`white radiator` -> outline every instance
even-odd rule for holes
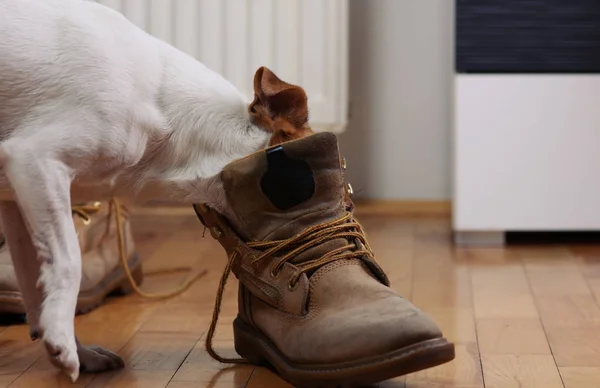
[[[252,97],[252,82],[254,73],[259,66],[266,65],[285,81],[301,85],[308,93],[311,125],[318,131],[342,132],[347,124],[348,46],[348,15],[347,0],[98,0],[98,2],[120,11],[130,20],[153,35],[164,40],[195,57],[209,67],[223,75],[250,98]]]

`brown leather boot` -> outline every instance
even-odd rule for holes
[[[376,261],[361,227],[353,215],[353,207],[344,178],[336,135],[321,133],[259,152],[227,165],[221,175],[227,196],[236,218],[228,220],[204,205],[194,206],[199,218],[226,250],[230,258],[220,286],[212,325],[207,337],[207,350],[220,362],[234,362],[214,354],[211,343],[218,315],[221,296],[230,270],[239,278],[239,313],[233,324],[236,352],[254,365],[271,365],[285,379],[296,386],[309,387],[371,384],[454,360],[454,345],[446,340],[434,322],[390,287],[388,279]]]
[[[120,256],[115,206],[115,202],[98,202],[73,206],[73,219],[77,232],[82,253],[82,275],[80,292],[78,297],[76,313],[80,314],[88,312],[101,305],[109,295],[114,293],[127,294],[131,292],[133,287],[122,265]],[[8,247],[0,246],[0,314],[26,314],[24,309]],[[140,285],[143,280],[142,268],[140,259],[136,253],[129,220],[125,208],[121,205],[122,218],[121,223],[124,241],[127,264],[135,284]]]

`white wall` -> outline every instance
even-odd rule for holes
[[[418,199],[429,200],[450,199],[451,79],[453,68],[453,0],[350,0],[350,86],[351,116],[349,129],[340,137],[342,151],[348,162],[348,177],[358,198],[381,199]]]

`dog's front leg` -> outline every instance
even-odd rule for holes
[[[4,144],[0,149],[0,163],[17,200],[18,206],[28,230],[39,261],[39,273],[38,286],[44,294],[38,321],[40,335],[53,364],[60,368],[70,376],[73,381],[77,380],[81,368],[87,371],[99,371],[122,366],[122,359],[115,360],[112,353],[105,353],[92,349],[86,349],[78,346],[74,331],[74,316],[81,278],[81,253],[71,213],[70,193],[71,177],[70,171],[65,164],[53,158],[44,158],[38,154],[28,152],[27,143],[23,144],[16,143]],[[6,228],[13,228],[12,224],[6,223]]]
[[[30,327],[30,335],[33,341],[39,336],[39,317],[43,299],[42,291],[37,285],[40,268],[40,263],[37,259],[37,254],[18,206],[15,202],[0,202],[0,220],[3,225],[2,230],[6,237],[26,310],[28,322]],[[112,352],[96,346],[85,347],[75,338],[81,371],[90,372],[99,372],[112,369],[116,369],[123,366],[123,362],[121,358]]]
[[[43,160],[29,153],[18,145],[6,144],[0,150],[0,156],[4,171],[13,190],[21,212],[29,230],[32,244],[35,248],[40,267],[38,284],[44,295],[39,316],[39,328],[41,337],[52,362],[63,370],[74,380],[79,377],[79,363],[74,331],[74,315],[81,277],[81,255],[71,213],[70,196],[71,177],[69,171],[65,165],[55,160]],[[7,229],[13,227],[6,224]]]
[[[2,229],[7,241],[10,254],[24,304],[28,323],[30,330],[30,336],[32,340],[36,340],[39,336],[39,316],[43,298],[42,291],[37,287],[37,283],[40,271],[40,264],[37,258],[37,254],[33,245],[28,231],[19,209],[15,202],[0,202],[0,220],[2,223]]]

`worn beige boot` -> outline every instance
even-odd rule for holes
[[[212,350],[212,340],[218,317],[222,293],[230,270],[239,280],[239,313],[233,324],[236,351],[247,361],[256,365],[271,365],[287,381],[300,387],[349,386],[374,383],[448,362],[455,358],[454,345],[447,341],[431,319],[390,287],[387,276],[377,263],[361,227],[353,215],[353,207],[345,181],[336,138],[334,134],[322,133],[256,153],[228,165],[221,174],[228,200],[236,216],[228,220],[204,205],[194,206],[200,219],[225,249],[230,258],[218,292],[214,318],[207,337],[207,349],[212,356],[221,362],[236,362],[219,356]]]
[[[117,227],[115,202],[98,202],[73,206],[73,219],[77,231],[82,254],[82,273],[81,286],[76,310],[77,314],[86,313],[100,306],[110,294],[128,294],[134,289],[122,265],[119,247],[118,230],[122,231],[124,239],[124,251],[131,276],[136,285],[140,285],[143,280],[142,267],[140,259],[135,251],[135,246],[126,209],[121,204],[121,228]],[[4,236],[0,236],[0,267],[0,314],[25,314],[25,309],[23,305],[9,251],[7,246],[2,243]]]

